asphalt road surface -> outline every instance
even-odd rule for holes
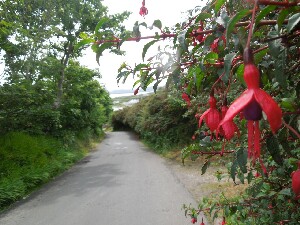
[[[0,215],[0,225],[184,225],[191,224],[190,219],[185,217],[182,208],[182,204],[195,203],[190,194],[173,174],[162,158],[150,151],[129,132],[113,132],[108,134],[102,143],[98,146],[96,151],[91,154],[74,167],[43,187],[26,199],[18,203],[8,211]]]

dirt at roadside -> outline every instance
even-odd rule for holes
[[[224,192],[227,197],[232,197],[241,194],[245,190],[246,186],[242,184],[238,185],[235,185],[232,180],[226,177],[219,182],[215,174],[219,171],[224,174],[227,174],[227,170],[225,166],[218,166],[213,164],[209,167],[204,175],[201,175],[201,168],[204,163],[204,158],[200,158],[195,161],[185,160],[184,166],[181,161],[181,155],[179,151],[177,152],[173,152],[166,155],[166,161],[168,166],[174,174],[186,188],[190,192],[194,199],[198,202],[204,197],[212,197]],[[214,225],[221,224],[220,220],[215,220]]]

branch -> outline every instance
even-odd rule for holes
[[[299,0],[292,2],[284,1],[280,2],[267,0],[258,0],[258,4],[261,5],[274,5],[286,7],[295,6],[297,6],[300,2]]]
[[[300,138],[300,134],[292,127],[283,120],[282,121],[282,122],[286,128],[287,128],[296,135],[299,140]]]

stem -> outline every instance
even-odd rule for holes
[[[299,140],[300,138],[300,134],[292,127],[283,120],[282,121],[282,122],[286,128],[287,128],[296,135]]]
[[[299,0],[294,2],[279,2],[267,0],[258,0],[258,4],[261,5],[274,5],[288,7],[293,6],[297,6],[298,2],[299,4],[300,2]]]
[[[205,155],[218,155],[223,153],[230,154],[236,152],[233,150],[229,150],[231,151],[222,151],[224,152],[220,151],[206,152],[196,151],[192,151],[192,154]]]
[[[252,13],[252,17],[250,26],[249,31],[248,38],[246,46],[246,48],[250,49],[250,42],[252,37],[253,31],[253,29],[255,14],[258,0],[255,0],[255,1]]]

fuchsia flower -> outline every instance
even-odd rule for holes
[[[217,110],[216,106],[216,102],[217,102],[213,94],[211,94],[209,100],[209,102],[210,108],[203,113],[199,119],[199,128],[201,125],[203,120],[204,120],[207,126],[210,130],[213,133],[218,127],[220,120],[221,120],[219,111]]]
[[[139,14],[144,17],[144,16],[148,14],[148,10],[145,6],[145,0],[143,0],[142,4],[142,8],[141,6]]]
[[[186,102],[188,107],[191,105],[190,99],[188,95],[186,93],[182,93],[182,99]]]
[[[260,136],[259,121],[262,117],[262,111],[264,111],[266,115],[272,131],[274,133],[280,128],[281,124],[282,112],[278,105],[269,94],[264,91],[260,88],[260,78],[259,71],[253,62],[253,55],[251,49],[246,48],[244,52],[244,62],[245,66],[244,73],[244,79],[248,88],[244,91],[242,95],[232,103],[222,121],[220,122],[219,127],[230,121],[238,114],[242,111],[245,118],[248,122],[248,157],[253,158],[253,162],[260,157]],[[262,164],[261,160],[258,161]]]
[[[226,140],[230,140],[235,135],[233,134],[237,133],[239,137],[240,135],[240,134],[239,130],[237,126],[233,121],[234,120],[228,120],[220,126],[220,131],[218,129],[217,133],[219,132],[221,133],[220,134],[224,136]],[[223,119],[225,117],[227,110],[228,112],[228,107],[226,104],[222,106],[221,111],[221,118]]]

